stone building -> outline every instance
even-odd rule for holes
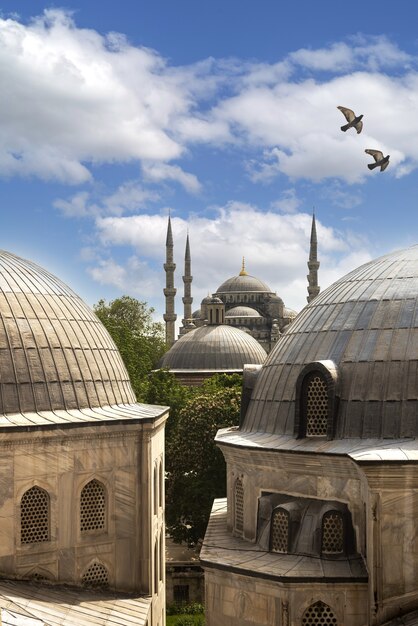
[[[193,278],[191,272],[191,258],[189,236],[187,235],[184,263],[184,295],[182,299],[184,307],[180,337],[207,323],[207,305],[214,296],[220,298],[225,306],[225,324],[244,331],[257,340],[267,353],[273,348],[280,335],[295,317],[297,312],[285,306],[282,299],[263,281],[248,274],[243,261],[240,273],[224,281],[214,293],[203,299],[200,308],[192,313],[192,303],[191,286]],[[166,262],[164,266],[166,274],[166,287],[164,291],[166,302],[166,311],[164,315],[167,345],[171,347],[174,342],[174,327],[177,316],[175,312],[175,301],[174,274],[176,266],[173,262],[174,243],[172,234],[171,221],[169,217],[167,230],[166,247]],[[319,293],[318,276],[319,262],[317,258],[317,238],[315,216],[313,216],[311,229],[310,250],[308,265],[308,302]]]
[[[417,625],[418,617],[418,246],[384,256],[355,270],[311,300],[280,339],[264,366],[245,375],[241,422],[238,427],[219,431],[216,440],[227,462],[227,499],[215,502],[200,558],[205,570],[207,626],[300,626],[323,625],[348,626]]]
[[[117,623],[156,626],[165,625],[164,522],[164,427],[168,408],[137,404],[119,352],[103,325],[81,299],[56,277],[32,263],[7,252],[0,252],[0,605],[4,623],[44,625]]]
[[[263,364],[267,356],[265,351],[260,344],[250,335],[237,328],[227,325],[225,317],[225,306],[220,298],[214,297],[207,299],[206,305],[207,321],[206,325],[196,328],[182,335],[163,356],[158,365],[159,368],[168,368],[182,384],[194,386],[199,385],[206,379],[214,375],[223,373],[230,374],[242,374],[245,364]]]

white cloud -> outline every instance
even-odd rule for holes
[[[302,201],[298,197],[295,188],[291,188],[283,191],[282,196],[279,200],[275,201],[272,205],[272,210],[277,209],[285,213],[295,213],[300,206]]]
[[[96,254],[94,258],[95,264],[87,267],[87,272],[97,283],[115,288],[121,295],[127,293],[144,301],[160,296],[159,282],[160,273],[151,268],[146,262],[142,260],[136,255],[131,255],[127,260],[125,265],[117,262],[112,256],[102,257]],[[93,261],[93,257],[88,260]]]
[[[172,180],[177,182],[183,186],[188,191],[192,193],[197,193],[202,188],[196,176],[184,171],[178,166],[161,163],[155,163],[144,162],[142,168],[146,180],[157,182],[167,180]]]
[[[158,199],[158,195],[152,191],[144,189],[139,182],[135,180],[126,181],[112,194],[106,195],[102,192],[82,191],[75,194],[69,199],[56,199],[53,204],[58,209],[67,217],[92,217],[102,215],[121,215],[128,212],[138,211],[149,205],[149,202]]]
[[[244,255],[248,273],[263,280],[284,299],[286,305],[299,310],[306,304],[307,286],[306,276],[312,215],[304,213],[282,214],[261,211],[255,207],[240,203],[231,203],[220,209],[213,219],[194,215],[188,221],[172,216],[172,226],[175,245],[175,259],[177,264],[176,283],[181,298],[184,249],[187,229],[190,234],[192,261],[194,307],[198,308],[200,301],[209,292],[213,292],[226,279],[239,273]],[[157,284],[161,292],[164,282],[162,266],[164,260],[167,217],[159,215],[136,215],[125,217],[106,217],[97,220],[97,227],[101,243],[108,246],[128,246],[155,268],[158,275]],[[349,233],[343,234],[323,225],[317,220],[319,256],[321,262],[320,283],[324,287],[350,269],[371,258],[370,243],[355,238]],[[159,310],[163,309],[163,299],[160,295]],[[154,284],[153,294],[157,290]],[[179,298],[178,307],[182,306]]]

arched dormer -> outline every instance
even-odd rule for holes
[[[270,548],[271,552],[285,553],[289,553],[289,513],[284,507],[277,507],[273,512],[271,525]]]
[[[295,436],[299,438],[308,437],[325,437],[330,439],[334,437],[338,407],[338,397],[337,390],[339,383],[339,379],[337,367],[332,361],[318,361],[310,363],[303,368],[298,377],[296,384],[295,429]]]

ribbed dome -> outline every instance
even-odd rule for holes
[[[166,367],[175,370],[217,370],[222,371],[243,369],[244,364],[261,364],[265,361],[266,353],[260,345],[253,337],[242,331],[233,327],[224,325],[204,326],[191,331],[180,338],[163,357],[159,364],[160,368]]]
[[[33,263],[22,259],[8,252],[0,251],[0,414],[24,413],[78,409],[136,402],[128,375],[116,346],[101,322],[76,294],[57,278]]]
[[[216,292],[221,294],[225,293],[240,292],[255,292],[272,293],[270,288],[262,281],[247,274],[245,275],[239,275],[228,279],[218,288]]]
[[[269,356],[259,375],[244,421],[243,430],[293,435],[295,425],[296,383],[302,370],[310,364],[320,361],[328,365],[336,374],[337,409],[335,415],[335,438],[393,438],[418,436],[418,245],[382,257],[355,270],[318,295],[295,319]]]
[[[225,317],[231,318],[236,317],[247,317],[258,318],[262,317],[258,311],[250,307],[242,306],[238,306],[230,309],[226,312]]]

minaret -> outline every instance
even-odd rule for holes
[[[177,316],[175,313],[175,296],[177,291],[174,287],[174,273],[176,266],[173,260],[173,241],[170,215],[168,221],[166,244],[166,262],[164,265],[164,269],[166,273],[166,287],[163,291],[166,299],[166,312],[163,317],[166,325],[166,343],[169,349],[174,344],[175,338],[175,323]]]
[[[192,323],[192,305],[193,299],[191,296],[191,285],[193,278],[191,274],[191,260],[189,239],[189,235],[187,233],[185,253],[184,272],[183,278],[184,288],[184,295],[182,299],[184,306],[184,317],[182,321],[182,327],[180,331],[181,336],[195,327]]]
[[[316,228],[315,215],[313,212],[310,242],[310,247],[309,260],[307,264],[309,269],[309,273],[307,277],[308,281],[308,294],[307,301],[310,302],[319,294],[320,288],[318,284],[318,269],[320,265],[319,261],[317,259],[317,237]]]

